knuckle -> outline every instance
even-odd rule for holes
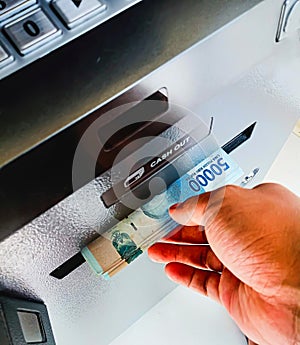
[[[202,248],[201,249],[199,255],[199,263],[200,267],[207,268],[208,264],[207,266],[207,258],[208,252],[206,248],[204,247]]]
[[[210,248],[207,252],[206,261],[206,267],[210,269],[213,269],[215,256],[214,255],[211,249]]]
[[[204,276],[203,285],[203,291],[205,296],[208,296],[208,290],[209,278],[210,278],[209,274],[207,274]]]
[[[191,274],[189,282],[188,281],[187,286],[188,288],[192,287],[195,277],[197,270],[196,272],[196,268],[193,268],[193,270]]]

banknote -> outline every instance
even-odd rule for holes
[[[243,172],[239,166],[225,151],[220,148],[208,157],[203,160],[179,179],[172,184],[162,193],[156,196],[149,202],[129,215],[129,216],[104,233],[97,239],[82,250],[82,254],[94,271],[98,274],[108,278],[112,276],[131,263],[154,243],[169,233],[177,225],[169,216],[168,210],[170,206],[178,202],[182,202],[190,197],[204,193],[234,182],[242,176]]]

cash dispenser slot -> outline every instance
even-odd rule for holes
[[[185,134],[177,140],[164,148],[160,153],[151,157],[147,157],[136,164],[134,164],[129,176],[117,183],[107,191],[102,194],[101,198],[104,204],[107,208],[121,202],[132,203],[129,199],[131,194],[133,193],[135,197],[142,201],[142,203],[147,202],[151,196],[149,185],[155,177],[157,181],[162,180],[164,184],[154,183],[152,186],[152,192],[155,190],[156,195],[160,193],[172,183],[193,167],[191,164],[186,163],[183,171],[182,166],[179,166],[178,161],[184,157],[189,155],[189,149],[196,145],[203,138],[199,138],[198,131],[196,130],[188,134]],[[141,205],[137,204],[136,203],[135,208]]]
[[[100,117],[99,126],[97,133],[100,144],[100,148],[96,168],[96,176],[108,170],[120,161],[134,153],[140,146],[142,141],[145,143],[154,137],[159,135],[179,120],[182,116],[178,114],[169,113],[169,102],[166,88],[162,88],[138,102],[129,103],[124,106],[118,107],[108,112],[103,120]]]
[[[212,134],[213,126],[213,119],[212,117],[207,136],[200,139],[198,128],[183,136],[173,144],[166,148],[157,156],[149,158],[147,162],[142,165],[135,166],[136,168],[129,176],[118,182],[100,196],[104,204],[108,208],[118,203],[132,204],[131,197],[136,197],[144,202],[149,201],[149,186],[153,180],[159,178],[165,182],[162,184],[158,184],[155,191],[158,195],[168,186],[188,171],[193,168],[188,161],[185,162],[184,169],[175,162],[190,154],[188,150]],[[242,131],[229,141],[222,147],[226,153],[230,153],[241,145],[250,138],[256,125],[256,122],[251,125]],[[175,150],[176,147],[181,149]],[[142,206],[137,204],[136,207]]]

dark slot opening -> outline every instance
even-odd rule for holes
[[[146,98],[128,110],[119,115],[110,122],[100,127],[97,133],[100,140],[103,146],[98,156],[96,167],[95,171],[97,175],[107,170],[125,158],[131,155],[140,148],[141,143],[139,139],[142,139],[144,144],[165,131],[181,119],[183,115],[168,111],[169,107],[167,92],[167,88],[162,88]]]
[[[104,145],[102,149],[106,152],[110,152],[120,147],[125,145],[138,135],[139,132],[144,131],[148,126],[152,127],[153,121],[157,121],[168,109],[168,97],[166,96],[159,90],[142,101],[132,108],[128,110],[112,122],[101,128],[98,133],[101,141]],[[104,139],[107,133],[113,133],[108,140]],[[143,121],[139,121],[139,117],[143,119]],[[115,128],[120,128],[119,130],[115,131]]]
[[[222,147],[225,152],[229,154],[230,153],[234,150],[240,146],[251,137],[252,134],[257,123],[258,122],[255,122],[243,131],[229,141]]]

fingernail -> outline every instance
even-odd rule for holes
[[[172,211],[176,209],[179,205],[179,203],[177,203],[173,205],[168,209]]]

